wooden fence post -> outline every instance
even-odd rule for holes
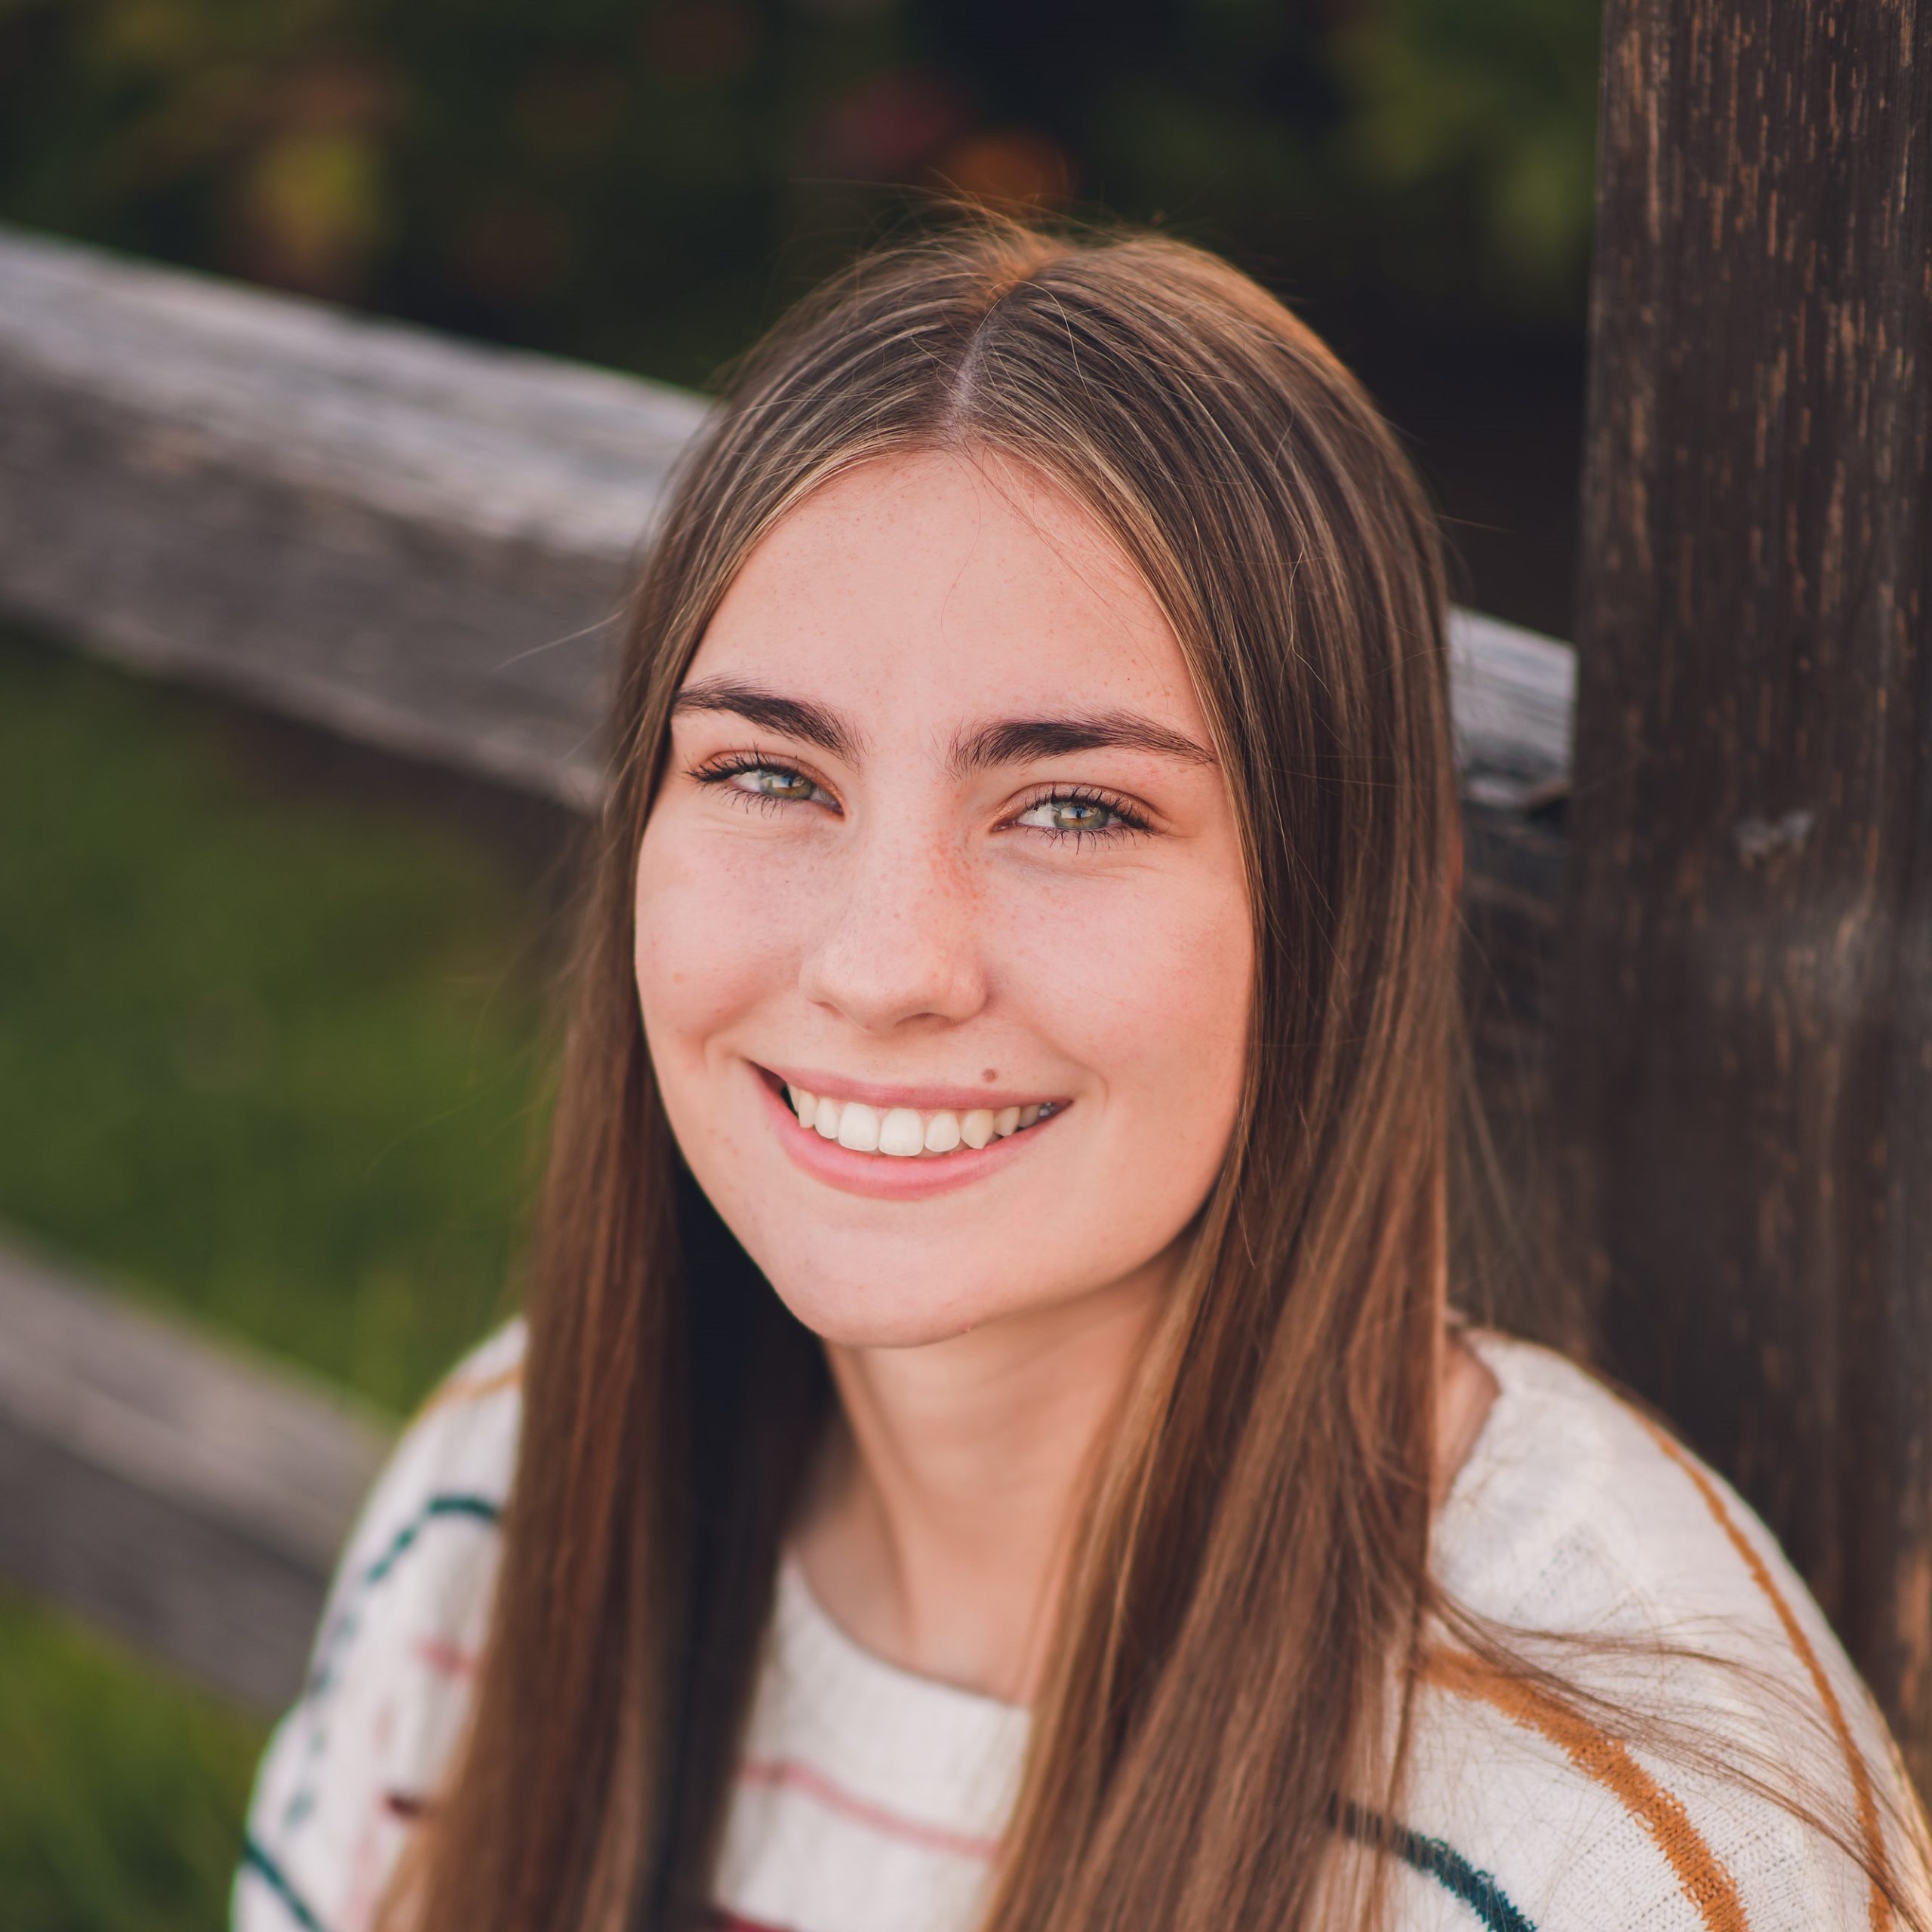
[[[1580,674],[1560,1065],[1575,1230],[1611,1364],[1658,1401],[1764,1513],[1815,1586],[1889,1712],[1922,1788],[1932,1786],[1932,672],[1926,620],[1932,572],[1932,0],[1608,0],[1578,635]]]

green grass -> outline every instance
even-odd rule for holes
[[[231,711],[0,634],[0,1226],[38,1239],[130,1293],[308,1367],[399,1414],[502,1312],[543,1081],[532,943],[544,909],[500,846],[437,814],[278,778],[273,758]],[[0,1921],[12,1932],[152,1932],[222,1924],[247,1785],[266,1727],[48,1611],[0,1595]]]
[[[220,1926],[239,1843],[242,1808],[266,1728],[43,1609],[2,1592],[0,1597],[0,1916],[11,1932],[202,1932]]]
[[[0,1220],[45,1238],[143,1294],[309,1366],[397,1411],[408,1407],[499,1306],[529,1164],[537,1019],[529,976],[517,971],[534,917],[528,891],[491,848],[395,804],[276,790],[249,761],[232,715],[53,651],[0,640]]]

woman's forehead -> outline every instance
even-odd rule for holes
[[[1017,464],[937,451],[875,460],[832,480],[789,512],[754,549],[709,625],[685,681],[728,678],[787,691],[862,716],[936,722],[987,714],[1130,709],[1192,738],[1207,731],[1177,638],[1149,589],[1112,536],[1065,493]]]

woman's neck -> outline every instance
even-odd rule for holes
[[[870,1652],[905,1669],[1008,1702],[1029,1702],[1036,1687],[1072,1544],[1077,1506],[1097,1447],[1122,1400],[1172,1278],[1165,1266],[1069,1304],[990,1324],[940,1344],[900,1350],[827,1347],[843,1418],[793,1546],[814,1597],[849,1635]],[[1472,1447],[1497,1390],[1487,1368],[1451,1334],[1439,1355],[1435,1494],[1439,1500]]]
[[[844,1629],[869,1650],[903,1668],[1007,1701],[1026,1702],[1034,1688],[1071,1543],[1075,1510],[1094,1450],[1123,1395],[1168,1287],[1172,1269],[1165,1265],[1069,1303],[993,1323],[942,1343],[907,1350],[827,1348],[844,1422],[794,1546],[814,1595]]]

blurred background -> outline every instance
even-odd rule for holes
[[[1223,251],[1282,294],[1355,365],[1411,444],[1458,553],[1458,600],[1558,636],[1568,635],[1598,48],[1595,0],[0,0],[0,220],[700,389],[792,297],[937,188],[1157,223]],[[349,1389],[396,1419],[503,1307],[549,1067],[540,1016],[559,938],[570,819],[565,811],[104,667],[47,637],[0,630],[0,1223],[78,1260],[129,1297],[168,1307]],[[42,1606],[0,1589],[0,1915],[13,1932],[153,1932],[219,1923],[263,1722]]]

